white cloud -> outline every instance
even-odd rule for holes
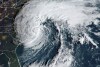
[[[32,0],[34,1],[28,1],[30,2],[26,4],[18,15],[15,20],[15,24],[17,24],[17,28],[18,36],[20,39],[21,43],[24,43],[26,47],[27,45],[28,47],[27,43],[28,44],[30,45],[29,46],[29,47],[34,46],[34,44],[32,45],[31,46],[29,43],[35,42],[35,39],[38,38],[39,33],[40,34],[42,34],[41,31],[38,30],[41,28],[40,22],[41,23],[45,21],[47,17],[51,18],[57,21],[61,21],[59,20],[66,21],[67,19],[68,25],[69,23],[71,27],[73,27],[78,24],[83,24],[85,22],[87,25],[91,20],[95,19],[95,18],[100,16],[100,14],[97,12],[95,11],[99,8],[95,7],[85,7],[85,3],[89,2],[91,3],[95,2],[93,1],[87,0],[89,1],[84,0],[80,0],[78,1],[74,0],[68,1],[70,0],[58,1],[60,0],[55,1],[57,0],[51,1],[53,0],[44,1],[46,0],[41,1],[37,0],[37,1]],[[95,12],[94,14],[92,13]]]

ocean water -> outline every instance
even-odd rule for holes
[[[41,1],[37,0],[39,1],[30,1],[27,3],[25,5],[18,15],[17,16],[15,20],[15,24],[17,33],[17,38],[19,38],[20,44],[17,48],[16,51],[19,61],[22,67],[100,67],[100,13],[99,0],[92,0],[94,1],[88,0],[89,1],[83,0],[77,0],[79,1],[74,0],[68,1],[70,0],[59,1],[61,0],[52,0],[44,1],[46,0]]]

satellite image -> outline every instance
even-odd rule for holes
[[[100,0],[0,0],[0,67],[100,67]]]

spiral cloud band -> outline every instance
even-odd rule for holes
[[[73,51],[74,44],[78,41],[83,45],[84,43],[88,44],[90,43],[97,48],[98,48],[98,46],[99,42],[95,41],[89,34],[90,28],[87,27],[91,24],[97,25],[99,24],[100,12],[100,7],[98,6],[100,2],[99,0],[31,0],[25,4],[19,14],[16,16],[15,20],[15,24],[17,36],[18,40],[19,38],[20,43],[22,43],[26,49],[29,48],[31,48],[36,51],[33,56],[37,59],[32,59],[37,61],[35,62],[39,62],[37,63],[34,62],[34,63],[30,65],[29,64],[25,64],[30,66],[28,67],[72,67],[72,65],[71,65],[75,60],[74,61],[74,56],[71,54],[75,51]],[[57,48],[57,52],[58,54],[53,57],[52,58],[51,62],[49,62],[50,60],[49,58],[48,62],[44,61],[46,60],[48,60],[44,57],[41,58],[41,61],[39,60],[38,59],[36,56],[43,56],[41,55],[37,55],[37,53],[45,53],[43,51],[49,49],[51,50],[46,52],[49,54],[45,57],[53,56],[48,52],[51,52],[56,49],[56,47],[60,47],[58,48]],[[45,63],[43,62],[46,62],[45,65],[41,65]],[[96,33],[95,33],[93,34],[100,35]],[[40,49],[41,51],[39,51]]]

